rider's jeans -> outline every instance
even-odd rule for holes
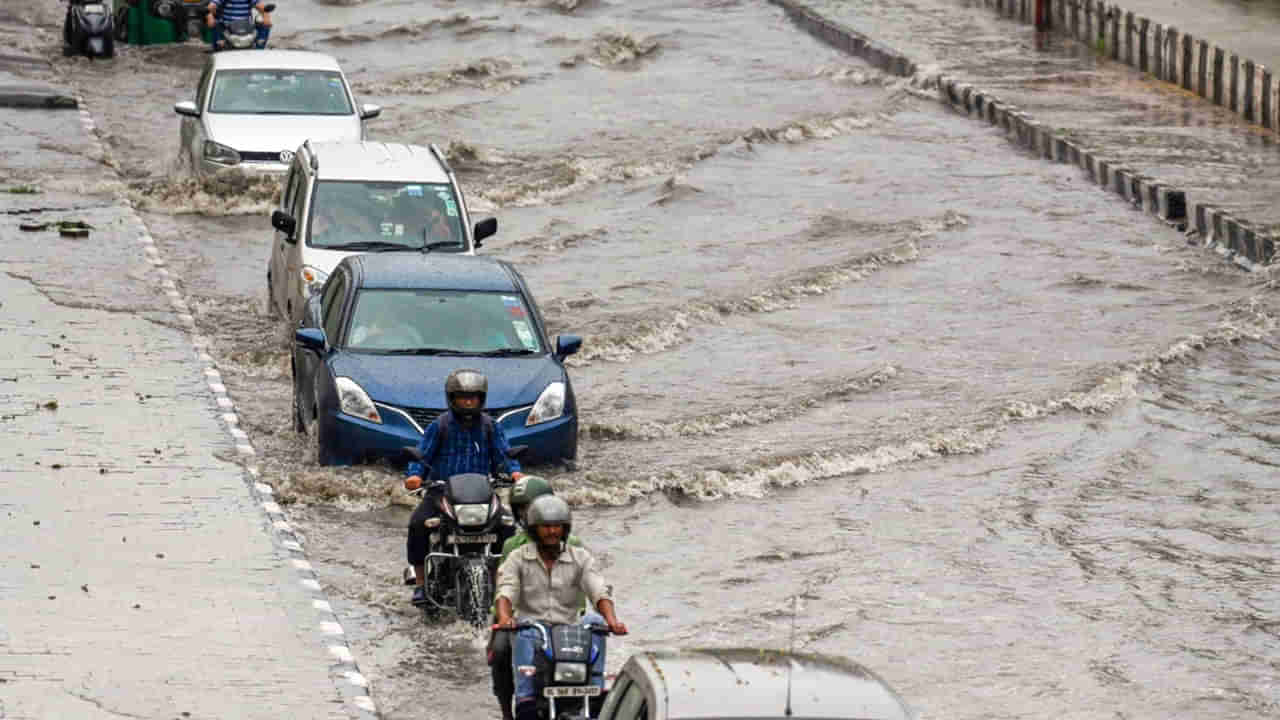
[[[539,630],[532,628],[526,628],[518,632],[513,644],[512,661],[515,684],[515,696],[517,708],[524,702],[535,700],[538,691],[534,666],[534,652],[540,650],[542,636]],[[591,683],[603,689],[605,661],[605,644],[603,635],[592,633],[592,642],[597,651],[596,661],[590,669]],[[604,624],[604,618],[597,612],[586,612],[578,622],[585,624]]]

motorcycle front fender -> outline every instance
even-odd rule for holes
[[[100,55],[104,53],[104,40],[102,36],[96,35],[89,38],[88,39],[86,44],[88,52],[93,55]]]

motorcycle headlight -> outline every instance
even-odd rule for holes
[[[456,520],[460,526],[480,526],[485,524],[488,519],[490,506],[487,504],[459,504],[454,507]]]
[[[303,266],[300,272],[302,284],[308,295],[313,294],[320,291],[327,279],[327,273],[310,266]]]
[[[573,684],[580,684],[585,683],[587,675],[587,667],[585,663],[556,663],[554,673],[554,680],[556,683]]]
[[[346,377],[338,377],[335,382],[338,392],[341,412],[362,419],[381,424],[381,419],[376,407],[366,392],[354,381]]]
[[[529,426],[549,421],[561,417],[564,413],[566,390],[565,384],[560,382],[550,383],[541,394],[527,417],[526,426]]]

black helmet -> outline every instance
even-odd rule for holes
[[[445,384],[445,390],[448,407],[461,419],[469,420],[479,416],[485,404],[487,393],[487,378],[483,373],[472,369],[460,369],[452,372],[448,377]],[[457,393],[472,393],[480,395],[480,401],[478,407],[474,409],[467,409],[461,408],[455,404],[454,395]]]
[[[536,542],[537,538],[535,528],[540,525],[560,525],[564,526],[562,545],[567,542],[572,530],[572,515],[569,506],[565,500],[552,494],[546,494],[535,498],[526,511],[526,526],[531,538]]]

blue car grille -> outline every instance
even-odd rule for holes
[[[402,406],[394,406],[396,407],[409,415],[423,430],[440,415],[445,411],[443,409],[427,408],[421,408]],[[512,410],[526,407],[528,406],[515,406],[517,407],[497,408],[486,408],[484,411],[496,420]]]

